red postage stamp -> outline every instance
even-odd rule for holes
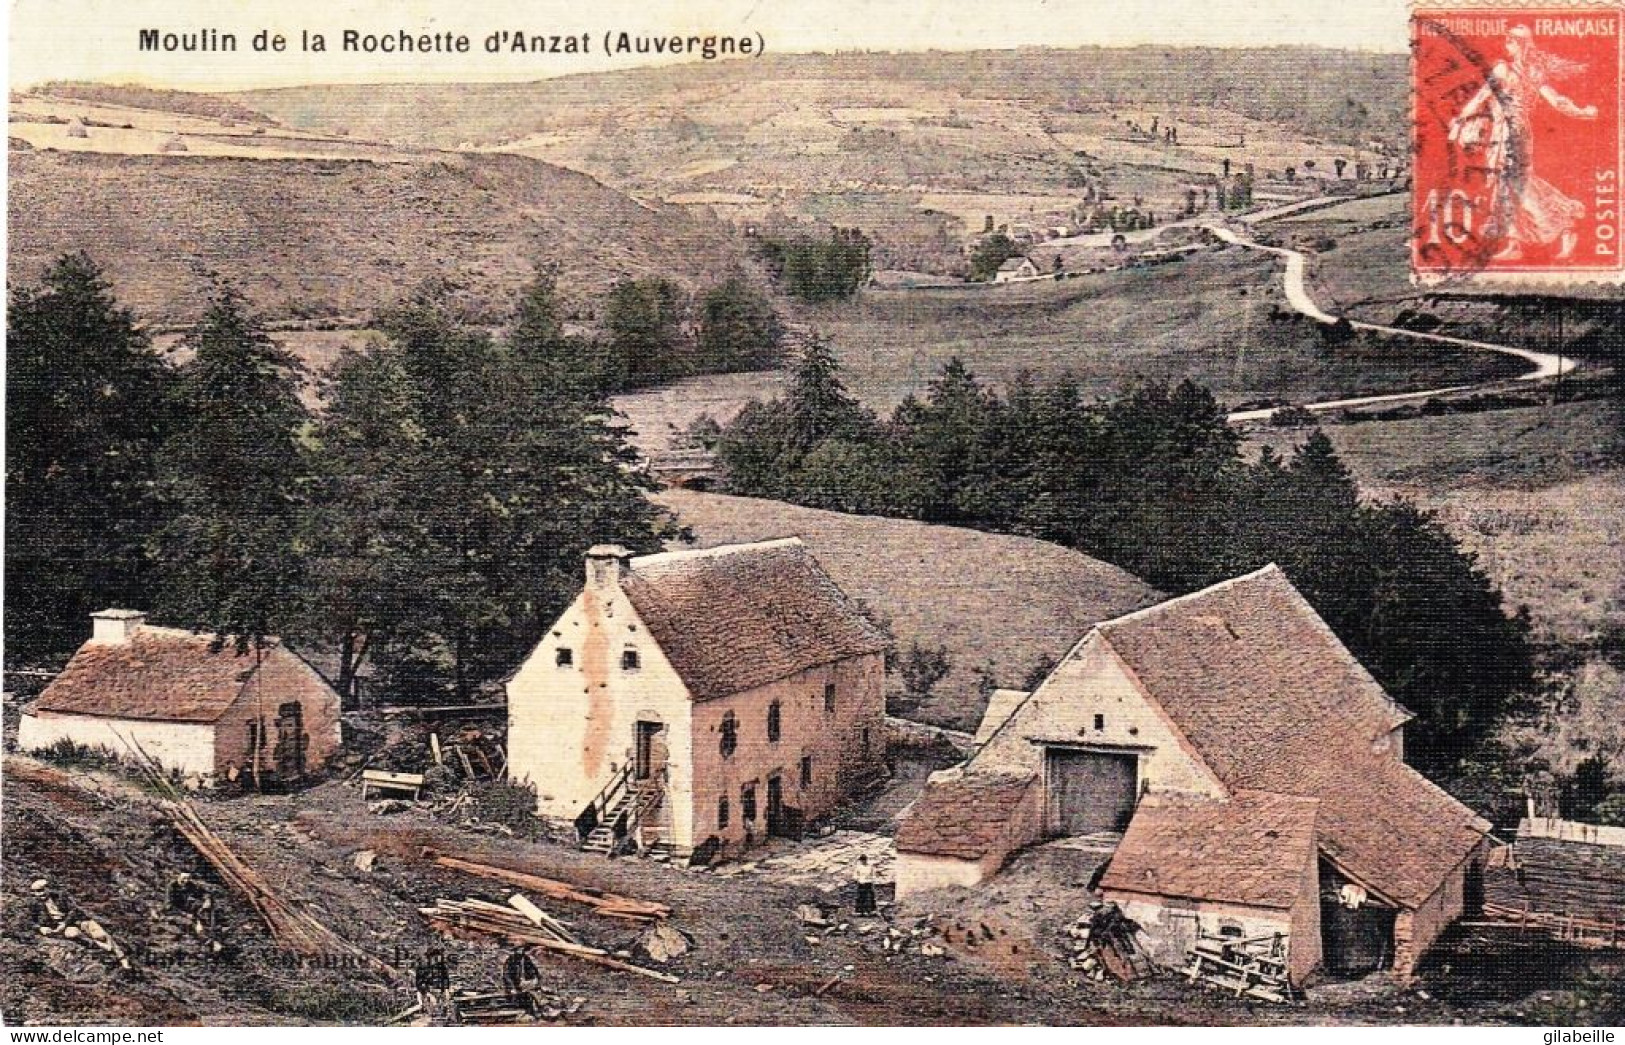
[[[1625,285],[1625,258],[1622,254],[1620,178],[1625,167],[1621,129],[1622,72],[1625,68],[1625,1],[1556,3],[1444,0],[1413,7],[1413,226],[1411,243],[1413,276],[1422,283],[1507,284],[1586,283]]]

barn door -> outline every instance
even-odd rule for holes
[[[277,739],[274,754],[277,773],[283,780],[301,779],[305,775],[308,738],[303,728],[301,704],[297,701],[281,704],[276,721]]]
[[[1134,754],[1052,749],[1047,754],[1047,770],[1050,832],[1055,835],[1072,836],[1123,830],[1132,816],[1137,790],[1137,758]]]

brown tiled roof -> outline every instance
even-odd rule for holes
[[[1316,799],[1238,789],[1228,801],[1166,793],[1149,795],[1141,802],[1102,879],[1100,888],[1270,908],[1291,908],[1305,887],[1305,871],[1315,850]]]
[[[818,666],[885,650],[889,641],[861,613],[796,538],[633,558],[621,587],[695,700],[708,700],[748,690]]]
[[[31,706],[31,710],[117,718],[210,723],[226,712],[256,668],[254,651],[239,655],[233,642],[228,640],[217,650],[214,636],[144,625],[136,628],[126,643],[86,642]],[[274,638],[265,656],[290,656]]]
[[[1271,567],[1100,625],[1098,631],[1227,786],[1320,798],[1319,829],[1322,851],[1358,882],[1407,907],[1426,899],[1481,839],[1489,824],[1385,750],[1387,734],[1410,716],[1392,702],[1276,567]]]
[[[1010,774],[986,772],[964,772],[957,775],[933,778],[900,820],[896,840],[897,850],[923,854],[977,860],[1001,846],[1012,817],[1037,780],[1036,774]]]

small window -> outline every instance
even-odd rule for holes
[[[251,756],[260,746],[259,722],[255,720],[247,723],[247,750]]]
[[[734,712],[728,711],[723,715],[719,729],[720,734],[719,749],[721,755],[726,758],[731,756],[737,748],[738,739],[737,732],[737,720]]]
[[[754,822],[757,816],[756,791],[755,783],[743,785],[741,792],[741,810],[743,821]]]
[[[634,649],[627,649],[623,651],[621,659],[621,666],[623,670],[630,671],[638,670],[640,666],[640,661],[638,651]]]
[[[1102,731],[1104,728],[1104,714],[1094,714],[1093,727],[1096,731]]]
[[[573,665],[573,651],[569,648],[565,647],[561,647],[556,650],[555,666],[566,667]]]
[[[782,710],[781,703],[775,699],[769,706],[767,710],[766,728],[767,740],[771,742],[779,742],[781,734],[781,716]]]
[[[800,762],[800,785],[803,789],[808,788],[812,785],[812,760],[811,756],[803,756]]]
[[[826,684],[824,690],[824,709],[826,713],[833,713],[836,708],[836,685],[832,682]]]
[[[730,823],[730,803],[727,796],[723,796],[718,799],[717,808],[717,829],[722,830],[727,829]]]
[[[868,727],[864,727],[861,732],[861,746],[862,752],[865,757],[869,756],[870,752],[870,731]]]

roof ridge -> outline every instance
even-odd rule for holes
[[[1201,589],[1168,599],[1150,606],[1098,623],[1094,629],[1102,630],[1121,624],[1144,619],[1204,597],[1224,591],[1244,582],[1258,579],[1272,573],[1279,574],[1286,580],[1284,573],[1276,563],[1270,562],[1259,569],[1220,581]]]
[[[745,542],[713,546],[706,548],[672,550],[633,557],[630,566],[635,570],[641,566],[662,565],[711,558],[719,558],[748,551],[782,547],[805,547],[805,543],[799,535],[754,542]]]

